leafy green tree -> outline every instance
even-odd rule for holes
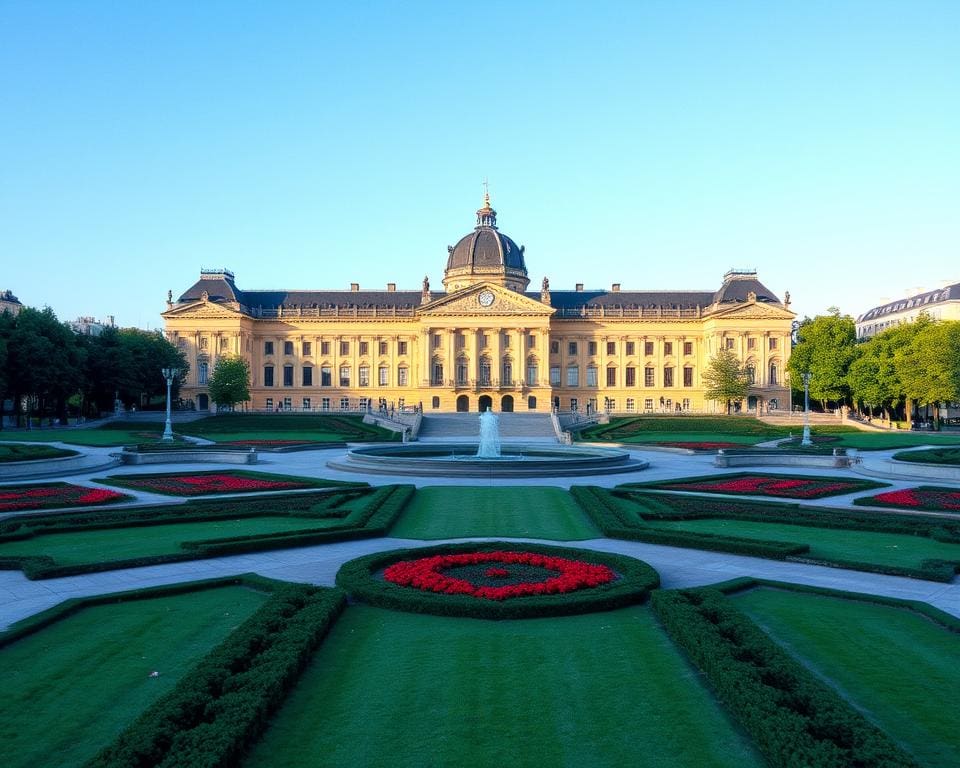
[[[161,369],[166,367],[178,369],[185,373],[189,367],[183,354],[160,334],[136,329],[120,329],[119,334],[119,341],[124,350],[122,357],[126,365],[119,389],[121,399],[127,404],[149,403],[155,396],[162,399],[166,391],[166,383],[161,373]]]
[[[742,400],[747,394],[749,386],[747,372],[743,364],[732,350],[721,349],[710,361],[703,375],[703,380],[705,384],[705,397],[710,400],[726,403],[727,412],[730,412],[732,402]]]
[[[847,378],[848,369],[856,357],[856,331],[854,319],[848,315],[841,315],[838,309],[830,308],[829,314],[805,319],[800,325],[797,332],[797,343],[792,351],[788,366],[793,387],[802,391],[802,373],[811,373],[810,395],[826,408],[828,402],[844,402],[850,394]]]
[[[236,356],[219,357],[208,383],[209,394],[213,401],[220,406],[226,406],[232,408],[238,403],[250,400],[249,386],[250,378],[250,369],[246,360]]]
[[[15,319],[11,312],[5,310],[0,315],[0,430],[2,430],[5,417],[5,403],[9,394],[10,382],[11,378],[8,373],[8,348],[15,326]]]
[[[960,399],[960,322],[927,323],[920,324],[908,346],[899,351],[899,360],[902,367],[901,375],[904,382],[906,396],[920,406],[933,407],[934,426],[939,429],[939,404]]]

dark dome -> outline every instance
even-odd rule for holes
[[[474,231],[460,239],[455,246],[448,247],[449,255],[446,270],[466,269],[478,268],[482,269],[497,268],[526,271],[523,255],[523,247],[518,245],[509,237],[498,231],[496,224],[496,211],[490,206],[489,195],[485,195],[484,207],[477,211],[477,225]]]
[[[454,246],[450,249],[447,265],[448,270],[466,267],[489,268],[494,266],[526,271],[522,249],[510,238],[492,227],[480,226],[471,233],[465,236]]]

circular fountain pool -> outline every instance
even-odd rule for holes
[[[647,462],[632,457],[627,451],[607,447],[546,445],[503,444],[496,457],[478,457],[478,443],[456,443],[434,444],[416,444],[364,446],[349,450],[345,457],[327,462],[331,468],[357,473],[421,476],[498,478],[551,477],[612,474],[637,471],[647,468]]]

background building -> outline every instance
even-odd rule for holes
[[[17,297],[9,290],[2,290],[0,293],[0,313],[7,311],[16,316],[23,309],[23,305]]]
[[[114,316],[109,316],[103,321],[99,321],[92,317],[83,316],[67,323],[75,332],[82,335],[95,336],[99,336],[108,328],[115,327]]]
[[[473,231],[449,248],[442,291],[433,291],[426,277],[420,290],[398,290],[393,282],[383,290],[367,290],[354,283],[349,290],[247,290],[238,288],[230,270],[201,270],[200,279],[174,301],[171,292],[163,315],[167,338],[184,352],[192,367],[180,393],[202,410],[211,407],[206,385],[219,355],[243,355],[252,370],[251,404],[254,409],[335,410],[376,409],[380,404],[422,406],[425,411],[475,411],[490,407],[497,411],[600,410],[627,412],[721,411],[722,404],[704,401],[702,375],[711,357],[720,349],[733,350],[748,367],[752,382],[747,408],[789,409],[790,395],[784,380],[794,313],[762,284],[753,270],[731,270],[716,291],[633,291],[614,283],[609,290],[588,290],[578,283],[573,290],[552,290],[544,277],[539,291],[529,292],[524,248],[500,231],[487,196]]]
[[[875,307],[856,318],[856,332],[859,339],[868,338],[893,326],[916,321],[921,313],[925,313],[933,320],[960,320],[960,283],[954,283],[938,290],[930,291],[894,301]]]

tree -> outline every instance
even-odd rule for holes
[[[848,315],[841,315],[838,309],[830,308],[829,314],[803,320],[797,331],[797,343],[792,352],[787,366],[795,389],[801,381],[803,373],[811,373],[810,396],[821,401],[825,408],[828,401],[839,402],[845,401],[849,394],[847,372],[856,356],[856,329],[854,319]]]
[[[703,379],[706,386],[704,394],[707,399],[726,403],[727,410],[729,414],[732,401],[742,400],[748,392],[748,377],[745,367],[733,351],[722,349],[711,359],[703,375]]]
[[[939,428],[939,403],[960,399],[960,323],[955,322],[923,323],[913,337],[912,342],[901,355],[904,367],[902,376],[907,386],[907,396],[919,405],[933,407],[933,419],[935,428]]]
[[[239,403],[250,399],[249,387],[250,375],[249,365],[244,358],[233,356],[219,358],[207,385],[211,399],[220,406],[232,407]]]

